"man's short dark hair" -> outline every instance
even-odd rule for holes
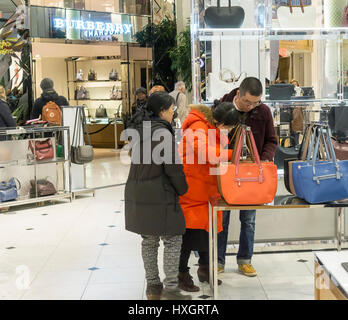
[[[241,96],[244,96],[247,92],[251,95],[257,97],[262,95],[263,89],[262,84],[260,80],[254,77],[246,77],[242,82],[239,88]]]

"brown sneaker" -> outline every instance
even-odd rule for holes
[[[195,286],[191,275],[190,276],[189,272],[179,272],[178,277],[178,287],[184,291],[191,292],[197,292],[201,289],[199,287]]]
[[[197,274],[200,282],[205,282],[205,281],[209,283],[209,266],[205,265],[199,265],[199,267],[197,271]],[[222,283],[222,281],[218,279],[218,285],[221,285]]]
[[[146,293],[147,299],[148,300],[160,300],[163,288],[163,283],[156,285],[147,285]]]
[[[239,272],[247,276],[252,277],[257,276],[257,272],[256,271],[251,264],[239,264],[238,267]]]

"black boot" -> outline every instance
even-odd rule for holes
[[[197,274],[200,282],[205,282],[205,281],[209,283],[209,266],[207,265],[199,265],[199,267],[197,271]],[[222,283],[222,281],[218,279],[218,285],[221,285]]]
[[[201,289],[199,287],[195,286],[191,276],[188,271],[186,272],[179,272],[178,277],[178,287],[184,291],[191,292],[197,292]]]

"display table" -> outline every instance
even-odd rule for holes
[[[117,121],[116,124],[113,122],[109,124],[107,122],[91,123],[87,123],[88,131],[90,135],[91,143],[93,147],[102,148],[113,148],[117,149],[118,146],[122,146],[124,142],[120,140],[120,136],[123,129],[123,123]],[[115,144],[115,136],[117,136],[117,146]],[[85,135],[85,143],[89,142],[88,141]],[[117,132],[117,134],[114,133]]]
[[[262,209],[276,209],[275,214],[279,210],[307,208],[313,209],[324,208],[336,208],[337,222],[337,231],[336,235],[337,245],[337,250],[340,251],[342,242],[342,208],[348,207],[348,200],[321,204],[310,204],[303,200],[291,195],[278,195],[271,204],[261,205],[229,205],[223,199],[211,198],[209,202],[209,276],[210,286],[213,291],[213,295],[214,299],[218,299],[218,284],[217,269],[218,261],[217,238],[217,215],[218,211],[229,210],[260,210],[258,214],[262,214]]]
[[[342,262],[348,262],[348,252],[344,251],[339,252],[314,252],[315,276],[315,288],[314,288],[316,300],[348,300],[348,273],[341,265]]]

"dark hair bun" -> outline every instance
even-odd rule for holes
[[[240,114],[238,111],[231,102],[223,102],[219,104],[213,109],[213,116],[214,118],[218,123],[230,126],[231,125],[235,125],[239,123],[240,119]]]

